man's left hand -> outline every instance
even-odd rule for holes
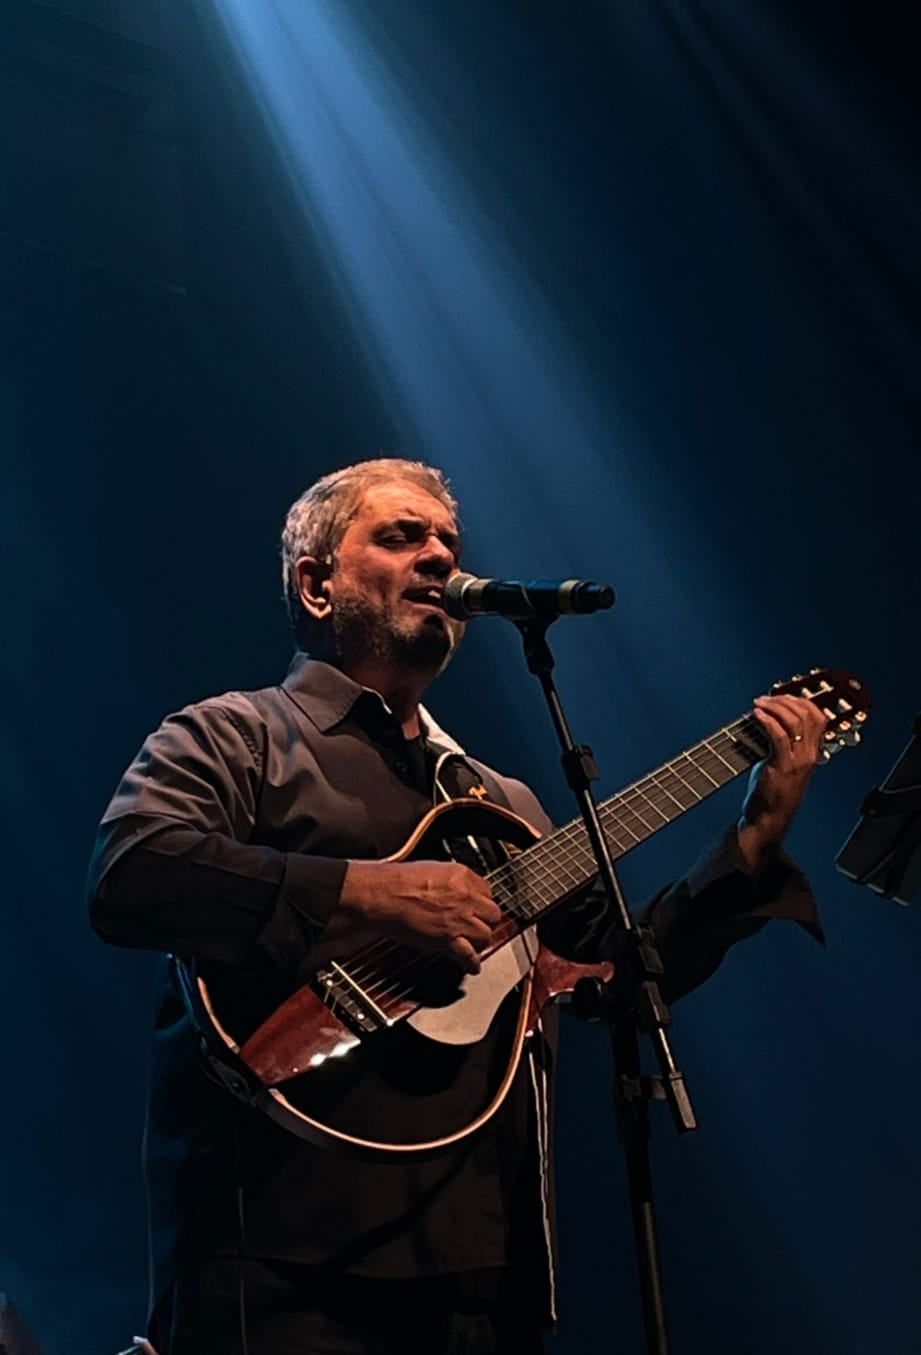
[[[738,843],[749,869],[756,872],[764,866],[779,846],[798,808],[813,770],[819,757],[822,735],[827,723],[826,717],[812,702],[799,696],[759,696],[754,702],[754,716],[770,739],[770,751],[767,758],[753,771],[737,828]]]

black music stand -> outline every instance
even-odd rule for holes
[[[913,721],[912,738],[880,787],[869,792],[861,808],[862,817],[836,858],[837,868],[856,883],[865,885],[881,895],[908,906],[921,892],[921,713]]]

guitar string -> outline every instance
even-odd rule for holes
[[[715,745],[720,736],[724,738],[726,750],[740,753],[732,727],[727,727],[687,752],[680,755],[658,772],[652,774],[617,797],[617,809],[625,809],[639,819],[646,832],[638,834],[624,824],[633,839],[633,844],[617,844],[622,852],[677,816],[663,812],[656,803],[652,795],[644,793],[643,786],[649,783],[650,789],[661,788],[662,773],[673,770],[693,796],[692,802],[686,806],[666,789],[668,798],[681,807],[682,812],[728,781],[726,768],[733,778],[753,762],[750,750],[746,749],[742,758],[742,767],[736,768]],[[380,977],[369,987],[367,977],[369,970],[375,967],[364,963],[358,973],[352,967],[348,971],[350,978],[364,988],[379,1005],[388,999],[397,1000],[410,996],[413,985],[400,989],[414,970],[413,983],[417,982],[422,973],[446,962],[444,955],[421,951],[413,954],[397,968]],[[573,830],[582,840],[565,844],[577,847],[576,859],[580,870],[563,892],[563,897],[591,879],[591,869],[583,878],[584,860],[587,854],[584,826],[577,820],[546,840],[547,845],[558,846]],[[505,899],[507,912],[515,922],[529,921],[546,911],[550,903],[559,901],[558,885],[564,881],[558,879],[553,881],[555,888],[548,898],[541,898],[541,891],[532,887],[530,892],[537,895],[538,901],[537,909],[527,903],[524,920],[517,908],[508,907],[509,898]],[[692,771],[702,771],[711,784],[700,794],[690,786],[686,778],[678,773],[676,765],[686,760]],[[661,824],[652,825],[626,801],[630,795],[652,808],[662,820]],[[381,958],[380,950],[391,952],[396,948],[394,943],[386,944],[375,943],[352,959],[369,960],[372,949],[377,953],[372,957],[375,961]],[[495,897],[496,888],[503,883],[498,878],[501,872],[511,869],[520,875],[521,858],[500,868],[489,877]],[[558,857],[557,862],[543,862],[545,875],[548,868],[571,870],[568,860]],[[710,776],[704,764],[707,760],[714,770],[722,769],[723,780]],[[527,852],[530,859],[541,845],[537,843]],[[758,726],[749,721],[751,733],[758,733]],[[517,889],[513,888],[510,897],[515,897]],[[606,833],[610,834],[609,826],[605,825]],[[520,886],[521,880],[517,879],[515,885]],[[530,865],[540,864],[529,860]],[[609,811],[615,806],[607,805]],[[605,817],[615,817],[609,813]]]
[[[380,1005],[382,998],[404,996],[399,992],[400,982],[406,978],[410,969],[415,970],[417,980],[421,972],[449,962],[443,954],[419,951],[397,968],[368,985],[369,972],[373,969],[373,962],[380,958],[381,945],[379,941],[354,957],[348,971],[351,978],[365,988],[369,996]],[[505,867],[497,868],[487,876],[494,900],[503,908],[505,919],[513,924],[512,936],[524,928],[537,914],[527,908],[522,912],[518,898],[523,883],[519,857],[515,864],[516,872],[510,881],[505,875]],[[543,873],[550,876],[554,891],[543,902],[542,912],[550,901],[559,895],[561,885],[563,895],[570,893],[584,882],[581,875],[574,874],[567,861],[549,862]],[[386,949],[391,952],[398,947],[399,943],[388,942]],[[354,959],[360,959],[363,963],[356,969]]]
[[[379,944],[373,956],[369,951],[364,957],[365,963],[355,972],[354,967],[348,977],[390,1017],[402,1001],[413,998],[413,991],[420,982],[451,963],[441,954],[404,950],[404,958],[394,967],[393,958],[399,949],[393,945]],[[503,891],[496,887],[493,892],[497,902],[505,905],[505,925],[494,933],[493,943],[484,957],[509,941],[537,916],[546,911],[548,904],[561,902],[591,878],[591,868],[573,875],[567,867],[568,880],[554,872],[550,881],[556,886],[549,899],[542,897],[542,891],[531,889],[538,897],[537,907],[530,903],[524,916],[512,904],[514,893],[503,898]],[[388,968],[382,974],[381,964],[388,961]],[[329,994],[335,1004],[335,994]]]
[[[738,745],[739,734],[762,746],[764,735],[751,716],[718,731],[626,789],[601,809],[604,830],[621,854],[679,815],[663,810],[670,800],[681,814],[757,761],[750,747]],[[527,850],[527,871],[551,874],[552,892],[547,896],[532,882],[526,892],[537,898],[537,908],[525,900],[523,914],[514,904],[522,884],[522,856],[504,864],[488,875],[493,895],[514,924],[513,936],[522,925],[539,917],[560,900],[559,884],[565,884],[562,899],[589,881],[594,872],[583,821],[575,820]],[[442,954],[423,951],[414,952],[388,973],[368,981],[381,960],[404,947],[383,937],[364,948],[342,966],[350,978],[380,1006],[407,998],[423,973],[450,962]],[[685,806],[663,781],[669,773],[692,795],[692,801]],[[699,793],[678,768],[685,762],[690,773],[701,772],[710,784]],[[634,807],[639,803],[653,810],[662,822],[653,825]],[[623,844],[612,831],[611,820],[627,831],[634,842]],[[637,834],[623,818],[625,812],[638,819],[644,831]],[[724,749],[743,759],[739,768],[722,754]],[[553,872],[568,872],[572,879],[552,878]],[[657,802],[652,792],[666,792]],[[551,847],[557,859],[537,859],[550,856]],[[721,778],[709,775],[713,769],[721,773]],[[412,982],[403,987],[412,972]],[[511,873],[511,881],[502,877]]]
[[[732,779],[765,755],[769,747],[760,725],[750,716],[746,716],[683,753],[633,786],[628,787],[606,805],[599,807],[606,836],[613,837],[618,850],[622,853]],[[574,859],[577,870],[571,881],[574,889],[589,881],[593,872],[590,865],[586,874],[586,835],[582,821],[575,820],[544,841],[557,849],[557,859],[543,866],[574,873],[570,861]],[[522,881],[513,877],[520,872],[520,862],[513,862],[493,873],[493,893],[500,887],[499,872],[512,868],[513,879],[506,909],[506,922],[522,922],[522,917],[510,901],[517,896]],[[539,896],[537,908],[526,902],[525,922],[538,917],[570,891],[559,894],[560,880],[554,880],[555,892],[547,899],[542,899],[539,891],[531,890]],[[403,970],[429,968],[446,963],[441,955],[417,952]],[[397,947],[383,939],[367,947],[354,958],[368,958],[374,951],[376,960]],[[630,802],[630,798],[652,808],[663,822],[651,826]],[[701,772],[711,784],[699,792],[680,770],[683,763],[688,773]],[[634,842],[624,844],[612,833],[612,821],[628,832]],[[683,787],[692,797],[685,805],[666,782],[669,775],[676,789]],[[625,812],[638,819],[646,831],[637,834],[624,819]],[[717,745],[721,738],[726,751],[740,759],[739,767],[724,756]],[[677,808],[679,814],[664,812],[660,805],[666,805],[669,799]],[[376,982],[378,989],[389,977],[391,989],[396,970]],[[652,793],[656,790],[663,791],[666,798],[657,804]],[[411,987],[400,994],[398,981],[396,991],[398,998],[411,996]],[[711,777],[705,764],[710,753],[710,766],[719,774]],[[570,860],[559,853],[561,845],[570,849]],[[529,854],[529,866],[537,865],[533,850]],[[332,996],[331,1003],[335,1007],[340,1004]]]
[[[646,831],[637,835],[625,822],[619,823],[635,841],[625,845],[614,839],[619,851],[623,852],[678,816],[663,811],[642,787],[663,790],[681,814],[766,755],[768,745],[760,725],[749,715],[725,727],[615,797],[615,802],[601,807],[605,834],[612,836],[610,821],[626,811],[638,819]],[[577,819],[545,840],[543,845],[557,849],[557,861],[543,862],[544,873],[562,868],[572,875],[572,867],[558,849],[564,843],[577,851],[569,853],[578,869],[561,896],[559,892],[560,879],[553,881],[554,890],[546,900],[532,886],[531,891],[539,900],[536,908],[525,900],[525,919],[509,901],[517,896],[521,883],[521,859],[508,863],[489,876],[494,894],[500,886],[499,874],[512,870],[513,884],[507,886],[507,920],[519,923],[534,920],[591,879],[592,869],[585,873],[587,856],[585,826]],[[371,991],[377,991],[383,999],[398,1000],[411,996],[412,985],[401,990],[400,983],[410,971],[416,971],[413,982],[418,982],[418,973],[447,963],[443,955],[417,951],[406,963],[377,980]],[[669,773],[690,792],[692,802],[685,806],[662,781]],[[663,822],[653,826],[627,802],[631,795],[653,809]],[[711,784],[699,792],[678,769],[683,762],[693,772],[701,772]],[[354,958],[367,959],[372,951],[394,951],[394,943],[374,943]],[[725,750],[741,760],[739,766],[723,755],[716,743],[724,739]],[[537,842],[528,852],[528,865],[537,866],[535,851],[543,844]],[[708,760],[718,776],[711,776],[705,764]],[[512,937],[521,926],[512,929]]]
[[[731,727],[727,727],[674,760],[636,785],[629,787],[617,797],[616,807],[609,804],[606,809],[625,809],[639,819],[646,831],[638,835],[627,824],[623,824],[635,841],[631,844],[617,844],[622,851],[673,819],[675,815],[665,813],[659,808],[651,794],[646,794],[642,787],[648,783],[651,789],[660,788],[663,774],[669,771],[677,772],[676,764],[686,761],[692,770],[702,771],[711,784],[700,794],[689,785],[686,778],[678,774],[681,781],[690,791],[693,797],[692,803],[681,807],[681,812],[726,782],[725,769],[734,777],[755,759],[746,748],[741,768],[736,769],[715,746],[717,738],[724,737],[727,751],[740,752]],[[413,970],[413,983],[417,982],[422,972],[447,963],[442,954],[421,951],[413,953],[401,965],[380,977],[369,988],[367,974],[371,966],[364,962],[358,975],[352,966],[347,971],[351,979],[365,989],[375,1001],[400,999],[410,996],[413,985],[400,989]],[[538,905],[536,909],[527,903],[524,920],[516,908],[508,906],[509,900],[517,894],[515,887],[508,897],[508,884],[499,879],[500,874],[511,869],[520,875],[521,857],[495,871],[489,877],[495,897],[496,889],[505,883],[507,911],[515,922],[529,921],[547,911],[549,904],[559,901],[558,887],[561,880],[552,881],[556,887],[549,897],[541,898],[541,891],[532,887],[530,892],[537,895]],[[585,827],[578,819],[546,840],[544,845],[557,846],[564,842],[568,847],[577,846],[576,861],[581,870],[563,893],[563,897],[591,879],[591,869],[583,879],[584,859],[587,855]],[[631,795],[654,809],[663,822],[652,826],[625,801]],[[374,951],[374,961],[381,959],[381,951],[392,953],[399,944],[385,941],[375,943],[352,958],[366,962]],[[554,862],[543,862],[545,875],[548,869],[571,869],[565,857]],[[710,776],[704,764],[708,760],[712,769],[723,769],[723,780]],[[542,864],[529,860],[542,845],[539,841],[528,851],[529,865]],[[752,733],[760,733],[758,725],[748,721]],[[681,802],[668,791],[668,798],[680,806]],[[580,841],[566,841],[573,832]],[[521,879],[513,881],[515,886],[520,886]],[[608,812],[604,817],[609,819],[615,816]],[[606,833],[610,835],[609,825],[605,824]],[[744,720],[737,724],[745,725]]]
[[[519,877],[512,888],[500,878],[490,880],[493,898],[505,911],[506,935],[499,935],[499,946],[493,944],[489,950],[497,949],[546,910],[550,903],[561,901],[589,880],[590,873],[574,869],[567,861],[556,861],[543,871],[544,881],[539,888],[533,880],[530,887]],[[379,951],[373,956],[363,956],[366,962],[359,969],[349,966],[350,975],[377,1005],[384,1007],[410,996],[413,988],[419,981],[451,963],[443,954],[420,951],[409,956],[382,976],[378,972],[378,962],[386,957]],[[525,902],[523,911],[517,904],[521,889],[537,898],[537,907]],[[395,948],[390,946],[386,958],[391,959]],[[546,894],[547,879],[552,889]]]

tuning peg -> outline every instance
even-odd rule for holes
[[[819,667],[813,667],[809,669],[809,675],[811,676],[816,674],[821,671]]]
[[[854,718],[858,723],[862,723],[866,721],[867,717],[867,711],[856,711]]]

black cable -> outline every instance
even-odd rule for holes
[[[249,1355],[248,1347],[245,1286],[245,1221],[244,1198],[241,1165],[239,1116],[241,1108],[235,1105],[234,1122],[235,1171],[236,1176],[238,1239],[238,1254],[239,1286],[238,1291],[241,1355]]]

